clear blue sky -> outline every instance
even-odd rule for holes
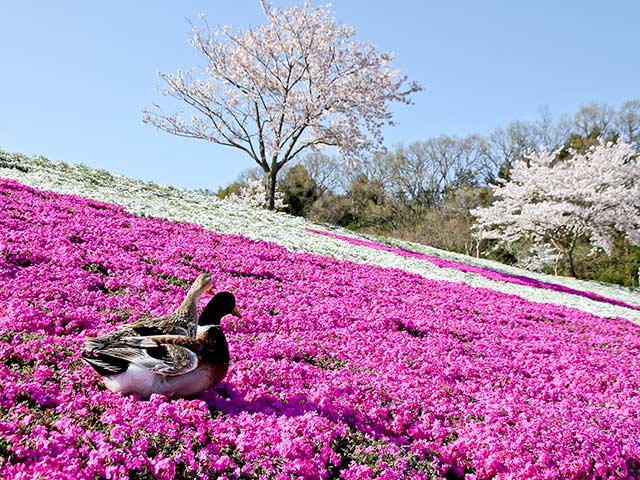
[[[188,19],[196,20],[199,13],[206,13],[209,23],[242,27],[264,23],[259,0],[225,0],[55,1],[7,0],[0,3],[0,148],[93,166],[164,184],[213,189],[230,183],[241,171],[255,164],[238,152],[201,141],[174,137],[141,123],[141,110],[160,100],[156,70],[171,71],[192,66],[198,61],[187,41],[190,31]],[[427,90],[415,97],[415,105],[393,107],[400,125],[386,130],[386,144],[407,143],[442,134],[486,133],[515,119],[535,118],[539,107],[546,105],[554,116],[575,112],[581,104],[597,101],[619,106],[623,101],[640,97],[640,1],[545,0],[529,1],[334,0],[334,10],[339,21],[357,27],[359,38],[397,55],[397,64],[405,74],[427,86]],[[276,6],[292,5],[292,1],[275,1]]]

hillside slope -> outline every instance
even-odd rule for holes
[[[97,200],[115,203],[134,215],[144,215],[198,224],[214,231],[239,234],[250,238],[274,242],[294,251],[312,252],[361,263],[398,268],[431,279],[452,281],[518,295],[529,300],[573,307],[604,317],[623,317],[636,322],[640,321],[640,304],[640,290],[605,284],[535,273],[489,261],[393,239],[385,240],[390,245],[424,255],[406,255],[386,249],[373,248],[369,245],[347,243],[344,238],[366,238],[345,230],[318,226],[302,218],[255,209],[222,201],[215,197],[192,191],[142,182],[88,167],[0,152],[0,177],[11,178],[30,186],[47,189],[62,193],[72,193]],[[338,233],[342,238],[318,235],[310,230]],[[526,277],[528,282],[514,281],[514,277]],[[459,268],[455,261],[475,268]],[[535,288],[536,282],[545,283],[539,288]],[[452,262],[440,262],[436,259],[452,260]],[[437,261],[425,261],[426,256]],[[547,288],[555,284],[559,288]]]
[[[7,168],[1,171],[24,177],[22,183],[0,178],[0,478],[279,478],[573,478],[640,477],[640,327],[631,321],[639,303],[633,291],[597,287],[566,292],[547,288],[542,282],[484,269],[325,230],[318,234],[303,220],[243,209],[189,192],[151,186],[98,172],[34,161]],[[216,289],[234,291],[244,318],[223,320],[232,353],[232,366],[225,383],[193,400],[173,400],[155,395],[148,402],[106,391],[93,371],[78,359],[84,336],[103,333],[145,314],[163,314],[179,304],[190,281],[201,271],[211,271]],[[190,215],[227,231],[218,233],[194,224],[134,215],[127,210],[146,208],[156,216]],[[493,285],[565,299],[582,309],[534,301],[501,291]],[[123,206],[25,186],[27,180],[59,190],[76,188],[85,196],[109,196]],[[233,234],[241,230],[285,243],[287,247]],[[596,307],[608,313],[609,318],[584,311]]]

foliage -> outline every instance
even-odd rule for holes
[[[450,251],[463,253],[474,256],[480,256],[481,242],[472,236],[471,229],[473,218],[469,211],[479,206],[487,206],[489,194],[487,188],[477,187],[461,187],[449,193],[439,208],[424,208],[419,216],[408,210],[401,211],[398,216],[403,219],[395,227],[381,229],[367,229],[371,233],[380,233],[405,240],[428,244],[432,246]]]
[[[487,147],[485,141],[477,135],[472,135],[462,138],[454,136],[443,135],[421,142],[415,142],[406,147],[400,145],[388,157],[389,186],[395,197],[399,198],[412,207],[414,213],[419,213],[430,207],[438,209],[443,205],[447,196],[458,188],[464,186],[473,186],[477,179],[487,175],[486,166],[483,155]]]
[[[338,195],[331,192],[325,192],[312,204],[309,210],[308,218],[315,222],[345,227],[354,223],[357,219],[353,217],[351,210],[351,203],[346,196]]]
[[[543,148],[549,150],[555,150],[563,145],[566,140],[566,132],[571,130],[555,125],[547,109],[541,109],[539,118],[533,121],[515,120],[508,123],[506,127],[497,127],[485,140],[486,148],[483,154],[487,167],[486,179],[488,183],[495,183],[497,179],[509,179],[511,169],[516,161],[525,160],[528,155]]]
[[[640,247],[634,246],[627,242],[619,235],[614,241],[611,255],[607,255],[601,251],[594,254],[589,252],[590,248],[588,244],[580,244],[576,253],[576,269],[583,278],[588,278],[603,282],[618,284],[632,287],[636,287],[640,286]]]
[[[341,160],[335,156],[331,156],[321,152],[311,152],[303,157],[300,163],[307,171],[315,183],[317,188],[321,194],[332,191],[341,190],[343,177],[341,166]]]
[[[609,136],[613,131],[614,126],[615,112],[614,108],[610,105],[594,102],[587,105],[583,105],[573,117],[571,120],[565,122],[574,134],[581,137],[604,136]]]
[[[360,175],[354,178],[347,193],[347,198],[349,205],[349,214],[353,220],[347,227],[361,228],[383,223],[392,216],[383,183],[375,179],[369,179],[364,175]]]
[[[315,181],[303,165],[296,165],[288,169],[279,187],[279,191],[282,192],[282,200],[286,207],[286,212],[298,216],[306,216],[312,204],[319,198],[320,192]]]
[[[640,99],[636,99],[627,101],[621,106],[614,120],[615,122],[615,131],[623,137],[628,143],[640,143]]]
[[[393,123],[389,104],[393,102],[410,103],[410,95],[422,89],[416,82],[410,83],[393,66],[393,55],[380,52],[373,46],[354,39],[355,29],[337,22],[328,4],[312,8],[309,2],[286,9],[273,8],[264,0],[262,4],[267,23],[242,32],[227,26],[212,33],[207,25],[194,27],[191,43],[207,63],[198,70],[179,71],[175,74],[159,73],[166,85],[164,93],[189,105],[194,114],[188,120],[178,113],[165,113],[157,104],[154,112],[145,111],[143,120],[171,134],[202,139],[238,149],[251,157],[262,169],[269,180],[268,189],[269,208],[273,209],[277,175],[281,168],[303,151],[333,146],[350,156],[382,143],[382,127]]]
[[[228,197],[233,195],[240,196],[242,189],[246,185],[238,181],[235,181],[223,188],[219,188],[217,192],[216,191],[216,196],[221,199],[224,199]]]

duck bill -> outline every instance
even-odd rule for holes
[[[231,313],[233,315],[237,317],[238,318],[242,318],[242,317],[238,310],[236,309],[238,308],[234,308]]]

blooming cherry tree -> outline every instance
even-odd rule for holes
[[[410,95],[422,89],[416,82],[409,82],[392,66],[393,54],[379,52],[374,46],[354,40],[355,29],[337,22],[328,4],[312,8],[309,2],[286,9],[274,8],[263,0],[262,5],[268,23],[243,31],[227,27],[212,33],[206,24],[193,27],[192,45],[203,57],[206,63],[203,67],[173,74],[159,73],[166,85],[163,92],[188,104],[192,113],[188,119],[182,112],[166,113],[158,104],[153,111],[144,111],[143,121],[174,135],[202,139],[241,150],[251,157],[264,171],[268,187],[268,207],[273,210],[277,175],[283,166],[305,149],[319,149],[333,145],[348,157],[381,144],[383,125],[393,125],[389,102],[410,103]]]
[[[630,144],[620,141],[615,143],[602,141],[583,153],[572,151],[569,159],[559,159],[559,152],[544,152],[530,155],[527,160],[515,162],[510,181],[494,187],[494,195],[497,200],[490,206],[472,211],[478,221],[474,227],[479,238],[498,240],[498,246],[510,247],[520,240],[530,240],[533,245],[531,255],[539,260],[541,255],[547,260],[554,257],[565,257],[571,274],[575,277],[574,252],[577,242],[581,239],[589,240],[594,249],[600,249],[610,254],[615,235],[622,234],[634,245],[640,245],[640,163],[637,152]]]

